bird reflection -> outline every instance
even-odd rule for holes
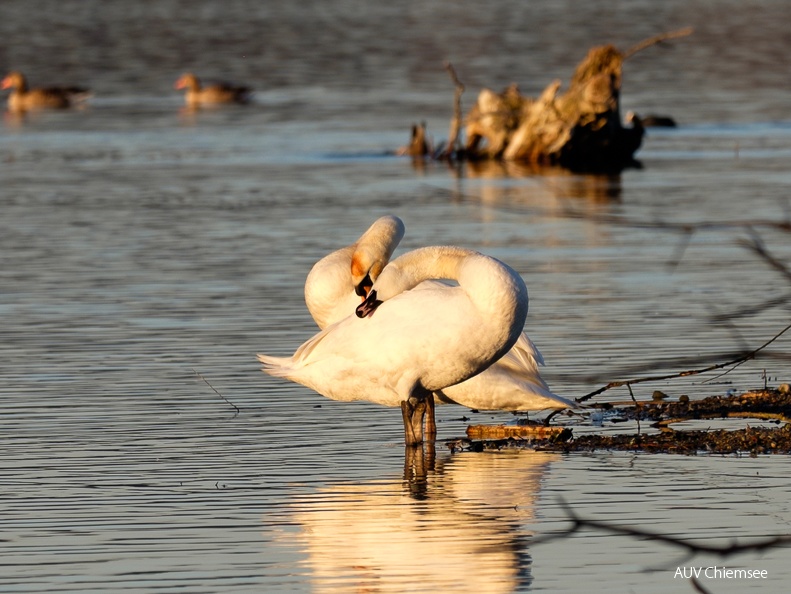
[[[404,480],[403,483],[412,497],[416,499],[426,499],[428,491],[428,473],[435,470],[436,456],[435,441],[431,441],[415,446],[405,446]]]
[[[293,520],[300,526],[299,543],[307,558],[313,592],[375,591],[384,593],[411,591],[496,593],[514,591],[532,583],[531,560],[526,547],[530,534],[523,525],[533,518],[541,480],[556,455],[547,453],[516,451],[465,453],[437,457],[431,446],[406,449],[403,477],[359,484],[337,484],[318,491],[294,506]]]

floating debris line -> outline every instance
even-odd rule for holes
[[[654,431],[650,433],[622,434],[618,435],[590,434],[574,436],[573,427],[546,427],[542,425],[506,427],[470,426],[467,437],[445,441],[451,451],[478,451],[517,448],[561,452],[609,450],[693,455],[701,453],[724,454],[747,454],[754,457],[761,454],[791,454],[791,385],[783,384],[776,389],[763,389],[730,396],[715,396],[696,401],[683,397],[675,401],[660,401],[612,404],[603,402],[596,405],[599,409],[617,412],[619,420],[649,421]],[[775,422],[777,427],[751,427],[735,430],[693,430],[675,429],[671,426],[686,420],[744,418]]]

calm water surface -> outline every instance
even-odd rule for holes
[[[791,532],[791,471],[785,457],[728,458],[598,454],[563,456],[532,452],[450,453],[441,445],[426,459],[406,459],[398,410],[329,401],[304,388],[260,374],[254,353],[288,354],[316,331],[302,300],[303,279],[316,259],[356,238],[378,215],[395,212],[408,226],[402,250],[441,242],[479,249],[507,261],[525,277],[531,298],[527,329],[547,360],[546,378],[557,393],[576,398],[614,379],[685,369],[723,360],[734,350],[758,346],[789,323],[788,304],[736,316],[745,308],[787,296],[789,281],[740,243],[752,236],[735,225],[749,220],[772,255],[791,261],[789,237],[761,223],[788,220],[791,179],[791,92],[788,87],[788,9],[786,2],[607,2],[606,7],[564,2],[398,2],[379,7],[360,2],[143,2],[111,8],[100,2],[19,2],[0,5],[0,65],[27,71],[32,83],[88,84],[97,93],[86,110],[4,119],[0,132],[0,294],[2,378],[0,385],[0,592],[468,592],[586,592],[591,582],[615,592],[693,592],[689,581],[672,578],[678,565],[767,569],[769,580],[704,580],[711,592],[775,592],[791,579],[786,549],[728,559],[684,558],[664,545],[592,531],[536,545],[533,537],[568,527],[562,500],[582,516],[712,543]],[[625,67],[624,108],[676,116],[679,129],[651,131],[638,155],[645,167],[608,178],[508,166],[450,168],[393,157],[413,122],[425,119],[436,139],[445,138],[453,91],[441,63],[450,58],[468,86],[467,107],[480,86],[499,88],[513,81],[533,95],[557,76],[566,80],[589,46],[610,41],[624,48],[657,32],[695,25],[692,38],[636,55]],[[653,389],[699,397],[790,380],[785,337],[764,357],[721,377],[705,376],[637,386],[635,397],[649,400]],[[248,83],[258,90],[252,107],[185,114],[171,83],[185,70]],[[509,422],[513,417],[448,407],[438,409],[440,439],[462,436],[469,422]],[[681,225],[712,224],[685,238]],[[598,399],[628,399],[628,392],[611,392]]]

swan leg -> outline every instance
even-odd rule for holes
[[[425,436],[426,440],[432,442],[436,440],[437,430],[435,418],[435,402],[433,393],[429,395],[426,399],[427,408],[426,406],[425,429]]]
[[[406,400],[401,402],[402,415],[405,429],[405,442],[407,446],[417,445],[423,443],[423,422],[426,412],[426,398],[419,398],[411,396]]]

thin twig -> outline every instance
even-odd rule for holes
[[[741,240],[738,242],[740,245],[749,249],[766,261],[771,267],[778,271],[789,280],[791,280],[791,271],[786,265],[771,254],[767,249],[763,241],[755,232],[751,227],[749,229],[751,240]]]
[[[756,315],[772,308],[784,306],[791,303],[791,292],[778,297],[772,298],[756,305],[748,306],[723,314],[717,314],[710,317],[710,321],[716,323],[721,323],[730,320],[752,316]]]
[[[721,321],[721,323],[725,328],[738,343],[743,351],[747,351],[748,347],[747,342],[738,330],[736,326],[727,318]],[[712,377],[702,381],[701,383],[706,384],[711,382],[715,382],[724,376],[729,374],[748,360],[746,360]]]
[[[711,594],[711,592],[707,589],[694,577],[692,577],[691,580],[692,585],[695,590],[696,591],[701,594]]]
[[[718,221],[714,220],[694,223],[677,223],[659,220],[637,220],[617,214],[593,214],[568,207],[557,213],[552,213],[553,216],[560,216],[571,219],[582,219],[596,223],[609,224],[641,229],[676,230],[682,233],[687,234],[698,231],[735,229],[768,228],[791,233],[791,219],[758,219],[735,221]]]
[[[760,237],[756,232],[756,228],[765,228],[787,233],[791,231],[791,219],[786,211],[785,219],[757,219],[744,221],[712,221],[697,223],[675,223],[663,221],[639,221],[616,215],[591,215],[568,209],[562,213],[566,218],[580,218],[600,223],[643,229],[649,229],[678,231],[681,236],[679,242],[667,264],[671,271],[676,269],[684,256],[694,234],[699,231],[712,231],[732,229],[742,229],[751,236],[751,240],[741,239],[736,242],[761,257],[768,265],[782,274],[786,279],[791,280],[791,269],[768,250]],[[791,295],[784,295],[755,305],[742,308],[726,315],[730,319],[756,315],[768,309],[785,305],[791,300]],[[725,317],[719,316],[711,321],[721,322]]]
[[[663,33],[644,40],[628,49],[623,55],[623,60],[627,59],[636,53],[648,47],[662,43],[667,40],[688,36],[693,33],[694,29],[691,27],[687,27],[682,29],[674,31]]]
[[[719,369],[740,364],[755,357],[758,353],[776,340],[791,328],[791,323],[769,340],[756,349],[727,362],[715,364],[701,369],[695,369],[659,376],[654,376],[637,378],[612,382],[586,395],[576,399],[577,402],[583,402],[603,392],[615,387],[630,386],[634,384],[652,381],[660,381],[700,374]]]
[[[628,385],[627,387],[629,391],[631,399],[637,409],[641,406],[637,401],[633,392],[631,385]],[[637,423],[637,428],[638,434],[641,434],[640,415],[637,415],[636,419]]]
[[[465,87],[458,77],[454,67],[450,62],[446,62],[445,67],[449,74],[454,84],[454,114],[451,123],[448,143],[447,147],[448,156],[457,151],[458,138],[461,130],[462,118],[461,97],[465,89]]]
[[[683,234],[673,256],[667,264],[667,266],[671,271],[675,270],[683,259],[683,258],[695,232],[694,228],[684,228],[682,232]]]
[[[235,416],[240,413],[240,409],[234,404],[224,396],[216,389],[212,385],[207,379],[193,368],[192,367],[192,371],[201,379],[223,400],[232,407],[234,408],[235,412]]]

